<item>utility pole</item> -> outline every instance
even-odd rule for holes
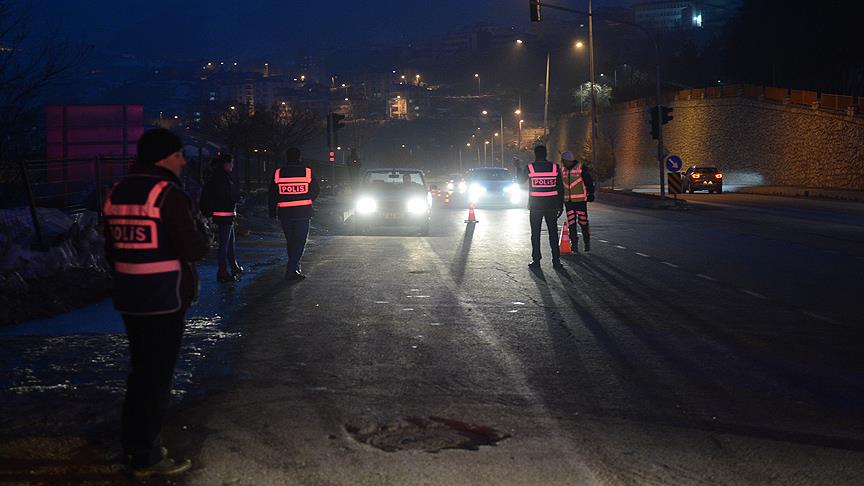
[[[597,133],[596,124],[597,120],[596,105],[595,80],[594,45],[593,44],[593,19],[592,0],[589,0],[588,4],[589,30],[589,52],[590,74],[591,102],[591,157],[592,167],[596,167],[597,137]]]
[[[546,143],[546,138],[548,134],[548,113],[549,91],[550,65],[550,54],[551,53],[547,52],[546,68],[545,87],[544,115],[544,143]]]

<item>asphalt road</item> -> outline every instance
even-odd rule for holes
[[[248,289],[249,300],[230,326],[244,334],[229,358],[231,373],[208,385],[207,399],[186,402],[172,414],[166,435],[173,448],[194,458],[195,469],[182,480],[190,484],[858,484],[864,472],[864,366],[860,309],[864,271],[864,205],[800,202],[778,198],[739,199],[726,194],[696,200],[689,211],[643,210],[592,204],[593,252],[566,258],[566,272],[554,272],[545,247],[542,274],[530,273],[527,210],[477,210],[478,225],[466,226],[464,210],[438,210],[430,237],[404,236],[389,231],[369,236],[337,236],[324,243],[304,263],[309,279],[296,284],[282,283],[280,270],[264,275]]]

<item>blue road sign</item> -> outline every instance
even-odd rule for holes
[[[666,164],[666,168],[671,172],[679,172],[683,166],[683,160],[679,156],[675,155],[668,155],[665,160]]]

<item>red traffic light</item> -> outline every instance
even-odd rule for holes
[[[335,153],[334,151],[330,151],[329,154],[329,161],[331,162],[335,162]]]

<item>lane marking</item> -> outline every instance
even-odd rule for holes
[[[600,239],[597,240],[603,243],[608,243],[608,240]]]
[[[701,274],[697,274],[697,277],[707,280],[716,282],[717,280],[717,279],[707,275]]]
[[[650,258],[650,255],[644,254],[645,253],[635,252],[637,256],[638,255],[642,257],[649,258]]]
[[[615,245],[616,248],[622,249],[626,249],[626,247],[624,246],[619,245]]]
[[[765,296],[753,291],[745,289],[742,289],[743,292],[754,297],[764,300],[768,300],[769,299]]]
[[[802,311],[806,316],[812,317],[816,319],[836,325],[842,325],[841,323],[831,318],[824,316],[808,311]]]
[[[680,268],[679,266],[673,263],[664,261],[661,263],[663,264],[673,268]]]

